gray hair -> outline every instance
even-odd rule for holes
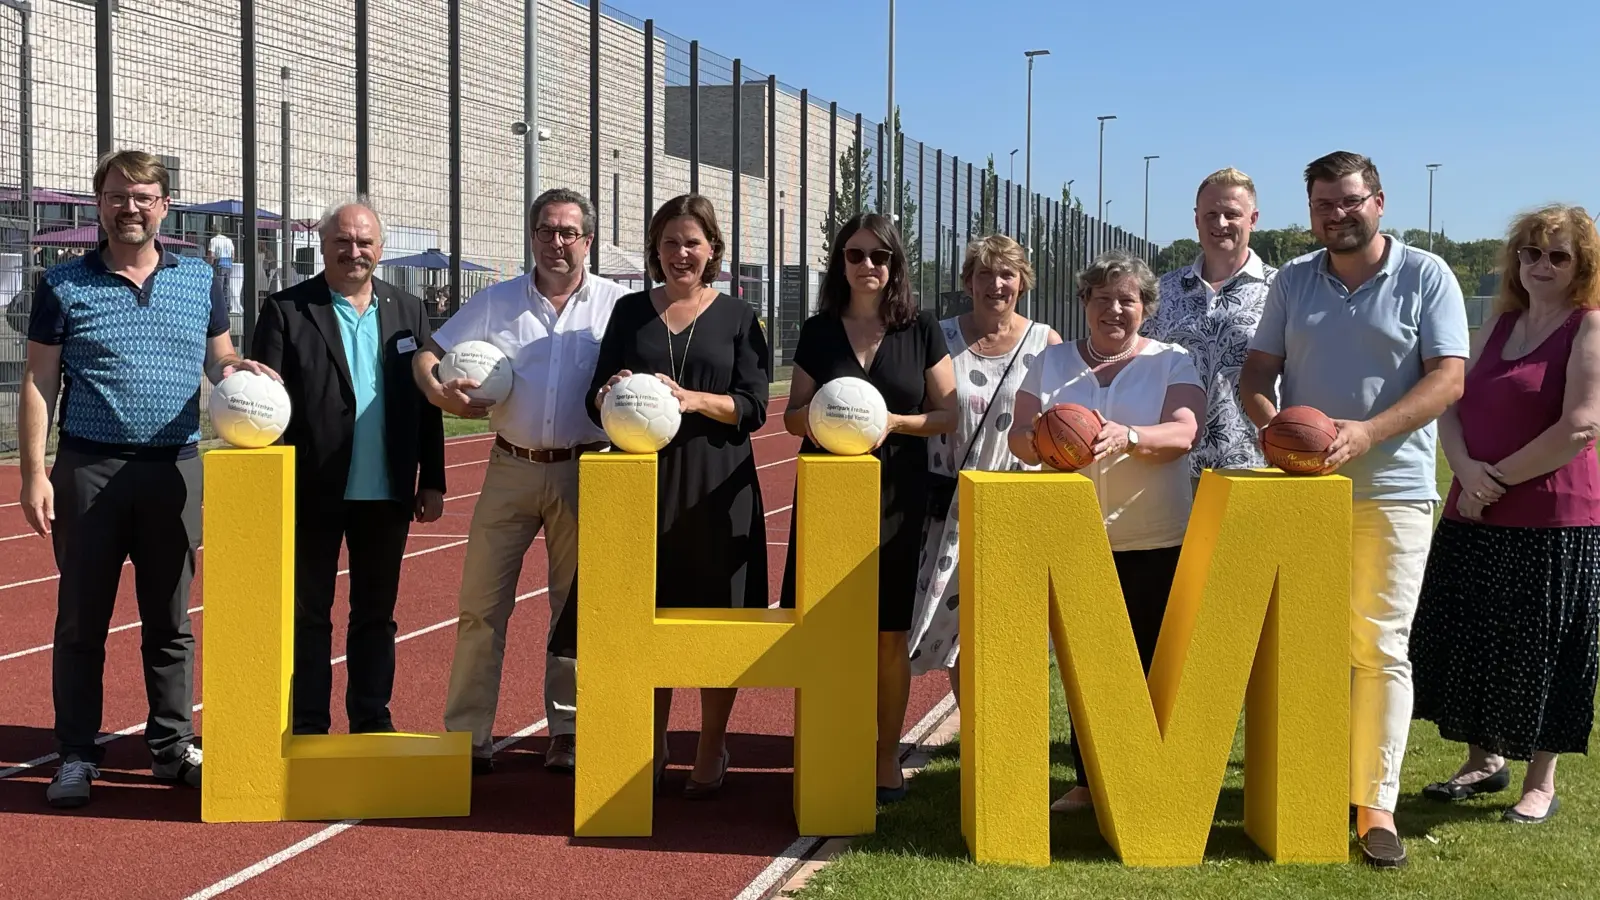
[[[1147,263],[1138,256],[1123,250],[1109,250],[1098,257],[1078,275],[1078,296],[1081,301],[1087,303],[1094,288],[1105,286],[1119,278],[1132,277],[1137,281],[1144,317],[1155,316],[1160,304],[1158,280]]]
[[[545,207],[554,204],[572,204],[579,207],[582,219],[582,230],[585,235],[597,235],[598,225],[597,215],[587,195],[568,188],[554,188],[544,192],[537,197],[529,210],[527,228],[530,236]]]
[[[372,216],[378,227],[378,238],[380,246],[386,244],[386,229],[382,218],[364,194],[357,197],[338,201],[327,208],[316,227],[319,238],[327,239],[341,213],[348,209],[357,208],[365,210]]]

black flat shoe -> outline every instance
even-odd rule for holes
[[[1547,821],[1557,812],[1560,807],[1559,797],[1553,797],[1546,811],[1542,816],[1536,817],[1529,816],[1519,813],[1513,808],[1506,809],[1502,815],[1502,820],[1509,823],[1520,824],[1539,824]]]
[[[1358,840],[1365,862],[1373,867],[1386,869],[1403,867],[1407,860],[1404,846],[1395,832],[1385,828],[1374,827]]]
[[[1471,784],[1461,784],[1453,780],[1429,784],[1422,789],[1422,796],[1433,801],[1449,803],[1470,799],[1477,796],[1497,793],[1506,789],[1510,785],[1511,777],[1508,766],[1504,766],[1494,774]]]

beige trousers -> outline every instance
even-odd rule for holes
[[[572,588],[578,562],[578,461],[545,464],[523,460],[496,447],[492,451],[483,485],[472,519],[459,596],[460,618],[444,717],[447,731],[471,731],[475,755],[488,756],[492,745],[508,626],[513,609],[524,558],[542,528],[545,532],[548,569],[550,628],[557,621]],[[545,712],[551,736],[576,733],[576,661],[547,654],[544,681]]]

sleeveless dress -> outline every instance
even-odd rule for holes
[[[990,471],[1037,470],[1038,466],[1025,466],[1009,451],[1007,435],[1012,423],[1016,391],[1035,360],[1046,347],[1050,329],[1045,323],[1029,322],[1027,331],[1014,350],[1017,359],[1001,383],[1012,353],[991,357],[979,355],[968,346],[955,317],[939,323],[953,362],[960,420],[956,432],[928,440],[928,467],[932,472],[953,477],[972,444],[965,468]],[[919,674],[954,665],[959,653],[958,501],[953,501],[943,521],[929,521],[919,561],[916,601],[909,640],[912,673]],[[979,434],[979,425],[993,398],[994,406]]]
[[[1600,623],[1600,467],[1592,441],[1564,467],[1513,486],[1487,508],[1481,521],[1463,519],[1456,508],[1462,484],[1453,481],[1430,551],[1410,643],[1415,689],[1414,718],[1435,722],[1443,739],[1468,743],[1511,759],[1528,761],[1534,752],[1584,753],[1593,725],[1597,669],[1597,627]],[[1519,359],[1500,358],[1519,313],[1503,314],[1468,376],[1456,410],[1470,457],[1496,464],[1560,421],[1566,389],[1568,359],[1586,310],[1577,310],[1538,347]]]

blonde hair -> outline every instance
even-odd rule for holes
[[[961,273],[962,284],[967,287],[979,267],[995,268],[1008,267],[1016,270],[1020,279],[1019,295],[1026,293],[1034,287],[1035,275],[1022,246],[1010,237],[1000,234],[992,234],[973,241],[966,248]]]
[[[1197,191],[1196,199],[1197,205],[1200,197],[1207,186],[1235,187],[1243,189],[1249,194],[1252,204],[1257,204],[1257,195],[1255,186],[1252,179],[1248,175],[1237,168],[1227,167],[1214,172],[1203,179]]]
[[[1529,308],[1529,295],[1521,281],[1519,250],[1528,245],[1546,247],[1557,234],[1567,236],[1572,243],[1575,269],[1569,300],[1573,308],[1600,309],[1600,238],[1593,220],[1583,207],[1555,204],[1521,215],[1513,223],[1501,256],[1501,282],[1494,306],[1496,314]]]

